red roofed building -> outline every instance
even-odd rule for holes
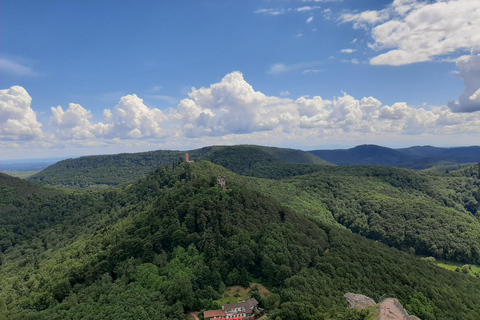
[[[222,310],[210,310],[204,312],[204,317],[205,319],[222,320],[226,320],[226,315],[224,311]]]
[[[222,310],[212,310],[204,312],[204,319],[223,320],[240,320],[249,318],[250,320],[254,316],[254,312],[258,304],[257,300],[253,298],[233,304],[227,304],[222,306]]]
[[[254,311],[258,304],[257,300],[253,298],[251,299],[233,304],[228,304],[221,307],[225,311],[227,320],[240,320],[247,317],[251,317],[253,315]]]

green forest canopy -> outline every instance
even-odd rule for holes
[[[347,310],[343,295],[347,292],[362,293],[377,299],[386,293],[398,297],[411,313],[423,319],[480,319],[480,284],[476,278],[442,269],[429,262],[381,244],[378,240],[403,250],[468,262],[478,260],[478,220],[476,216],[478,205],[478,165],[453,173],[422,172],[380,167],[345,167],[318,166],[308,175],[285,174],[283,165],[263,166],[262,176],[272,176],[278,180],[243,177],[207,161],[198,161],[192,164],[181,164],[160,168],[137,182],[127,186],[100,191],[68,191],[37,186],[2,174],[0,178],[1,260],[0,273],[0,319],[183,319],[185,312],[210,308],[227,285],[245,285],[254,280],[265,285],[282,299],[280,306],[269,313],[273,319],[363,319],[367,315]],[[223,191],[216,186],[217,175],[227,176],[227,190]],[[252,169],[241,165],[234,169],[241,173]]]

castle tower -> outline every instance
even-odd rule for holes
[[[185,162],[188,163],[193,163],[194,161],[193,160],[189,160],[189,154],[187,153],[185,153]]]

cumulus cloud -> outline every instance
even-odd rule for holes
[[[374,43],[369,46],[375,50],[389,50],[372,58],[369,62],[374,65],[402,65],[426,61],[432,61],[436,57],[456,52],[460,50],[467,50],[480,46],[480,0],[446,0],[430,1],[408,0],[395,0],[389,7],[383,10],[344,14],[340,19],[344,22],[352,22],[355,28],[366,27],[372,27],[372,35]]]
[[[295,100],[286,97],[286,92],[277,96],[268,96],[254,89],[239,71],[228,74],[219,82],[198,89],[192,88],[187,98],[182,100],[177,107],[164,111],[146,106],[141,98],[134,94],[124,96],[114,108],[104,110],[103,119],[96,121],[90,111],[80,105],[73,103],[65,110],[60,106],[51,108],[52,114],[49,125],[57,129],[53,135],[42,133],[42,128],[30,106],[31,98],[22,86],[0,91],[0,146],[13,150],[33,147],[28,141],[35,141],[35,147],[54,148],[64,148],[101,147],[105,149],[117,145],[132,150],[140,146],[180,148],[213,144],[252,143],[277,144],[295,144],[299,147],[310,145],[320,145],[332,140],[353,143],[380,143],[386,139],[421,139],[426,142],[425,137],[439,137],[455,142],[455,137],[478,139],[480,132],[480,110],[469,113],[457,112],[448,106],[419,108],[401,101],[387,106],[374,97],[357,98],[345,93],[338,98],[324,99],[320,96],[302,97]],[[459,60],[460,74],[465,78],[477,72],[478,56],[471,55]],[[472,87],[464,96],[471,102],[478,102],[480,86],[475,89],[472,79]],[[456,107],[462,106],[462,99]]]
[[[420,108],[416,108],[403,102],[393,104],[392,106],[384,105],[378,100],[372,97],[365,98],[358,100],[344,93],[344,96],[333,100],[324,100],[318,96],[311,99],[303,98],[298,99],[295,103],[298,108],[300,119],[300,127],[306,129],[316,128],[319,132],[340,135],[362,134],[366,136],[375,136],[379,138],[384,134],[414,135],[437,134],[447,134],[480,133],[480,128],[475,128],[480,122],[480,111],[474,114],[454,113],[449,107],[433,107],[431,111]]]
[[[61,106],[51,108],[53,116],[50,119],[50,125],[57,127],[57,137],[61,139],[76,139],[74,140],[92,139],[103,136],[105,132],[109,131],[108,126],[101,123],[94,124],[89,120],[93,117],[90,112],[78,104],[70,103],[69,107],[65,112]]]
[[[208,88],[192,89],[188,99],[182,100],[177,108],[186,135],[192,137],[206,135],[218,136],[232,133],[241,134],[250,133],[256,131],[262,131],[271,130],[281,122],[280,115],[289,108],[283,105],[284,99],[273,97],[268,97],[261,93],[254,90],[244,79],[240,72],[234,72],[225,76],[221,82],[212,85]]]
[[[0,90],[0,139],[9,140],[22,140],[37,139],[43,137],[42,124],[37,121],[36,115],[31,106],[32,99],[28,93],[23,87],[18,86],[14,86],[9,89],[4,90]]]
[[[189,99],[182,100],[178,109],[181,116],[184,133],[189,137],[212,136],[225,136],[231,134],[251,134],[261,132],[277,135],[281,132],[289,132],[302,137],[308,132],[318,137],[336,137],[353,135],[380,136],[387,134],[402,135],[447,134],[480,133],[480,127],[476,128],[480,121],[480,111],[473,114],[455,113],[448,107],[433,107],[429,110],[412,106],[402,102],[384,106],[379,100],[372,97],[357,99],[347,94],[332,100],[325,100],[318,96],[310,98],[304,97],[294,100],[286,98],[270,97],[254,90],[243,78],[242,73],[236,72],[226,76],[220,83],[214,84],[209,88],[193,89]]]
[[[473,54],[460,57],[456,63],[459,69],[457,76],[464,80],[465,90],[460,97],[458,101],[449,103],[449,107],[456,111],[469,112],[480,110],[480,54],[471,53]]]
[[[120,101],[113,110],[105,109],[103,113],[104,117],[103,122],[92,122],[92,113],[78,104],[71,103],[65,112],[61,106],[51,108],[53,115],[50,120],[50,124],[58,129],[57,134],[58,138],[80,140],[100,138],[114,139],[116,138],[129,139],[152,138],[163,138],[166,134],[161,127],[162,122],[167,118],[161,110],[147,107],[137,95],[133,94],[122,97]]]
[[[161,138],[165,136],[165,134],[161,127],[161,123],[166,119],[166,117],[161,110],[147,107],[137,95],[133,94],[121,98],[120,102],[116,106],[113,111],[107,110],[104,111],[105,119],[108,125],[112,128],[108,135],[112,135],[121,138],[140,138],[144,137],[155,138]]]

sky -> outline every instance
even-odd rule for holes
[[[376,144],[393,148],[423,145],[444,147],[480,145],[480,0],[203,0],[154,1],[112,0],[2,0],[0,4],[0,160],[107,154],[165,149],[186,150],[212,145],[255,144],[310,150],[352,147],[361,144]]]

